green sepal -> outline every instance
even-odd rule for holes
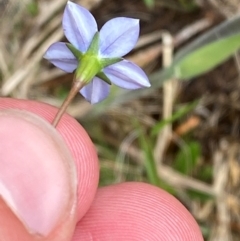
[[[99,61],[97,57],[85,54],[84,54],[75,72],[75,76],[77,81],[80,81],[85,83],[88,84],[102,69],[99,63]]]
[[[99,32],[96,32],[87,51],[86,54],[91,55],[99,56],[98,55],[99,47]]]
[[[83,53],[76,49],[73,45],[69,44],[66,44],[67,46],[74,55],[79,61],[78,67],[77,68],[75,72],[75,77],[76,81],[80,81],[86,84],[87,84],[96,76],[104,81],[108,84],[111,85],[111,81],[107,76],[102,70],[106,67],[119,62],[123,60],[122,58],[101,58],[99,55],[99,32],[96,32],[86,53]]]
[[[102,67],[103,68],[104,68],[111,65],[119,62],[123,60],[123,58],[102,58],[100,59],[100,63]]]
[[[66,43],[66,45],[68,48],[78,60],[82,60],[81,59],[83,55],[83,53],[76,48],[71,44],[70,43]]]
[[[96,76],[104,81],[108,84],[111,85],[112,84],[111,81],[104,72],[100,71],[102,72],[99,72]]]

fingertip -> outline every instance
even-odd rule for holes
[[[76,194],[77,186],[77,178],[75,165],[72,157],[62,138],[56,130],[48,123],[39,117],[31,113],[24,110],[12,110],[0,110],[0,155],[1,159],[0,164],[0,195],[2,199],[0,201],[1,212],[0,219],[0,236],[7,240],[14,240],[18,237],[23,240],[34,240],[33,237],[51,237],[51,240],[58,240],[56,236],[64,237],[66,241],[72,234],[76,221],[76,210],[77,198]],[[10,228],[18,230],[17,232],[10,233]],[[58,229],[59,236],[55,234]]]
[[[99,174],[99,170],[98,159],[97,155],[96,150],[91,140],[86,132],[80,124],[73,118],[67,114],[64,114],[56,129],[58,130],[60,134],[63,138],[71,153],[75,161],[77,170],[78,182],[78,209],[77,207],[78,219],[79,219],[86,213],[93,200],[98,186]],[[35,101],[27,100],[23,100],[8,98],[0,98],[0,109],[15,109],[26,110],[36,114],[51,123],[58,110],[58,109],[50,105],[42,103]]]
[[[74,241],[78,241],[82,240],[86,241],[95,240],[103,241],[113,240],[118,241],[123,240],[130,241],[159,240],[166,241],[170,240],[189,241],[202,241],[203,239],[198,225],[192,216],[180,202],[172,196],[163,190],[148,184],[140,183],[124,183],[106,187],[100,188],[97,193],[96,198],[88,212],[78,224],[74,236]]]

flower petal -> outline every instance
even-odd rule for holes
[[[110,88],[108,84],[97,77],[95,77],[91,82],[80,90],[80,92],[84,97],[84,98],[92,104],[95,104],[101,101],[107,97],[109,93]]]
[[[121,57],[121,56],[125,55],[131,51],[135,45],[138,39],[139,35],[139,20],[137,19],[127,18],[123,17],[119,17],[108,21],[102,28],[100,31],[100,55],[103,57],[110,57],[108,58],[117,57]]]
[[[129,61],[125,60],[122,61],[117,63],[109,66],[104,69],[104,72],[113,83],[118,86],[122,88],[129,89],[137,89],[145,87],[149,87],[151,86],[147,76],[142,69],[133,63]]]
[[[66,72],[70,73],[74,71],[77,68],[78,62],[74,55],[72,53],[68,48],[66,45],[67,44],[62,42],[58,42],[51,45],[46,52],[44,56],[45,59],[49,60],[52,64]]]
[[[84,52],[87,50],[95,33],[98,31],[97,24],[94,18],[90,12],[86,9],[70,1],[68,1],[64,11],[62,22],[62,24],[65,35],[71,44],[72,44],[81,51]]]

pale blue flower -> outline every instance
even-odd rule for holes
[[[142,69],[133,63],[121,58],[132,50],[138,40],[139,34],[139,20],[130,18],[120,17],[109,20],[98,33],[97,23],[91,13],[86,9],[72,2],[68,1],[63,14],[62,24],[65,35],[71,44],[70,46],[67,43],[59,42],[52,44],[46,52],[44,58],[48,59],[52,64],[66,72],[70,73],[81,68],[81,64],[83,69],[83,61],[89,61],[90,58],[98,64],[103,60],[109,60],[109,63],[94,69],[93,75],[89,75],[91,79],[86,81],[87,85],[82,88],[80,92],[89,102],[96,103],[106,98],[109,93],[109,80],[118,86],[127,89],[136,89],[150,86],[148,78]],[[95,36],[97,44],[93,44]],[[80,75],[82,75],[83,70],[80,71]],[[91,66],[89,68],[91,71]]]

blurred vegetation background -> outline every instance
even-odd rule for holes
[[[240,241],[240,144],[239,140],[240,120],[240,60],[238,50],[240,46],[240,4],[237,0],[82,0],[76,2],[91,10],[100,27],[109,19],[119,16],[139,18],[141,22],[141,34],[137,47],[126,57],[145,69],[152,83],[152,88],[130,92],[113,87],[110,96],[104,101],[94,106],[90,105],[79,94],[68,109],[69,114],[75,117],[87,130],[97,149],[101,167],[100,186],[127,181],[139,181],[151,183],[168,191],[182,202],[198,221],[205,239],[209,241]],[[0,0],[0,95],[16,98],[31,99],[51,104],[59,107],[70,89],[73,74],[66,74],[41,58],[51,43],[64,39],[61,23],[61,19],[66,0]]]

